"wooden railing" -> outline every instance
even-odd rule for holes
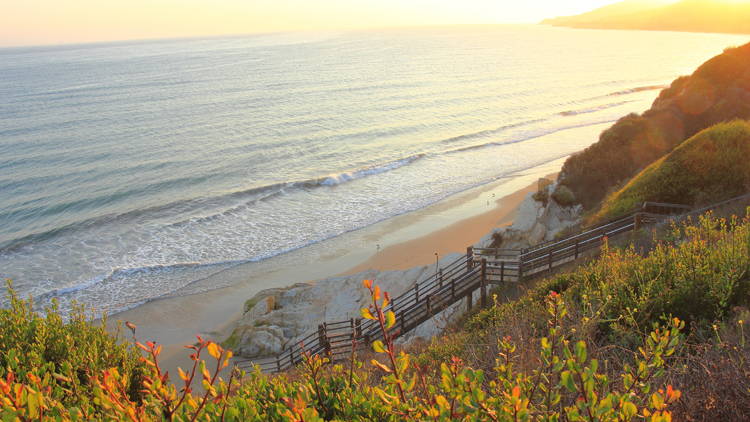
[[[480,302],[486,304],[486,265],[475,265],[473,261],[461,257],[426,279],[418,283],[402,294],[393,298],[385,310],[391,310],[396,314],[397,322],[394,333],[398,336],[410,331],[454,303],[466,299],[471,307],[472,294],[479,288],[482,292]],[[350,354],[353,347],[358,348],[367,347],[372,341],[383,338],[380,329],[375,321],[353,318],[348,320],[332,322],[325,322],[319,325],[317,330],[298,340],[276,357],[250,361],[238,360],[237,365],[243,367],[258,365],[263,371],[278,372],[291,368],[300,362],[304,353],[315,354],[324,354],[334,361],[344,358]]]
[[[508,282],[518,282],[577,259],[585,252],[600,248],[605,238],[636,230],[642,225],[653,223],[669,215],[683,214],[690,208],[683,205],[654,203],[644,203],[641,210],[558,240],[549,241],[522,250],[490,248],[467,248],[467,255],[455,260],[426,279],[418,282],[410,289],[391,300],[385,311],[391,310],[395,313],[397,322],[393,332],[396,337],[403,335],[452,305],[463,299],[471,309],[474,292],[480,290],[479,301],[481,306],[487,306],[487,284],[500,284]],[[279,372],[292,368],[301,362],[304,353],[326,355],[333,361],[345,360],[353,350],[369,347],[372,341],[382,338],[382,333],[376,321],[359,318],[352,318],[347,320],[323,323],[314,331],[285,348],[279,355],[271,358],[250,360],[236,359],[236,365],[247,368],[257,364],[264,372]]]

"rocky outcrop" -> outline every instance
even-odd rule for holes
[[[497,247],[509,249],[522,249],[538,243],[554,239],[558,233],[579,223],[582,210],[581,205],[567,206],[560,205],[555,199],[555,193],[559,187],[557,181],[545,187],[546,192],[529,193],[520,206],[513,224],[509,226],[495,229],[476,244],[477,247]]]
[[[230,338],[235,353],[247,357],[259,357],[275,355],[316,329],[318,324],[324,321],[338,321],[359,316],[360,308],[368,306],[370,299],[362,285],[363,279],[373,279],[384,290],[396,296],[406,291],[416,283],[434,274],[436,266],[428,265],[404,271],[392,271],[380,272],[372,270],[348,276],[329,278],[312,283],[296,284],[288,288],[264,290],[248,301],[244,314],[237,324]],[[443,266],[456,260],[460,255],[452,254],[442,258],[438,265]]]

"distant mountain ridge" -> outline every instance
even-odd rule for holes
[[[727,0],[684,0],[667,4],[663,1],[633,0],[626,0],[621,2],[606,6],[583,14],[546,19],[540,23],[556,26],[595,29],[625,29],[729,33],[750,33],[750,2],[739,2]]]

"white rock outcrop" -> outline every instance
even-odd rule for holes
[[[579,223],[582,209],[581,205],[569,206],[562,206],[549,196],[546,204],[534,199],[534,193],[529,193],[521,204],[513,223],[509,226],[495,229],[483,238],[474,246],[479,247],[490,247],[496,237],[502,238],[501,248],[510,249],[522,249],[546,241],[554,239],[556,235],[565,229],[574,226]],[[548,186],[549,192],[553,192],[557,185],[557,181]]]
[[[238,322],[232,334],[236,341],[235,353],[247,357],[259,357],[275,355],[282,351],[284,347],[294,343],[316,329],[317,325],[323,321],[338,321],[359,316],[360,308],[368,306],[370,299],[362,285],[363,279],[373,279],[381,288],[395,297],[412,287],[417,282],[435,274],[435,264],[402,271],[390,271],[380,272],[372,270],[348,276],[330,278],[310,283],[296,284],[288,288],[264,290],[251,299],[242,317]],[[460,253],[444,256],[438,264],[443,267],[459,258]]]

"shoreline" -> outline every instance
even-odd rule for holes
[[[229,286],[194,294],[161,298],[113,315],[108,320],[111,329],[121,320],[136,323],[139,341],[152,340],[164,346],[161,360],[164,367],[175,373],[177,366],[185,367],[191,363],[184,352],[184,345],[194,343],[196,334],[220,342],[228,337],[235,323],[241,318],[245,301],[266,288],[288,287],[296,283],[308,283],[345,274],[352,275],[368,269],[381,270],[398,270],[435,263],[435,251],[442,256],[455,252],[464,253],[467,247],[479,241],[494,228],[511,224],[520,204],[529,192],[535,192],[538,178],[555,176],[565,157],[456,195],[431,206],[387,220],[348,236],[340,242],[328,242],[246,266],[240,266],[217,276],[239,280]],[[384,246],[379,250],[375,249],[378,244]]]
[[[528,193],[537,191],[536,182],[510,194],[495,200],[495,205],[493,209],[473,217],[469,217],[445,227],[440,228],[426,235],[389,246],[381,250],[364,262],[338,275],[351,275],[368,270],[386,271],[395,270],[406,270],[414,267],[428,265],[435,261],[435,252],[440,257],[452,253],[459,253],[464,252],[465,248],[476,243],[490,232],[493,228],[508,226],[512,224],[521,203]],[[556,178],[558,172],[543,176],[548,179]]]

